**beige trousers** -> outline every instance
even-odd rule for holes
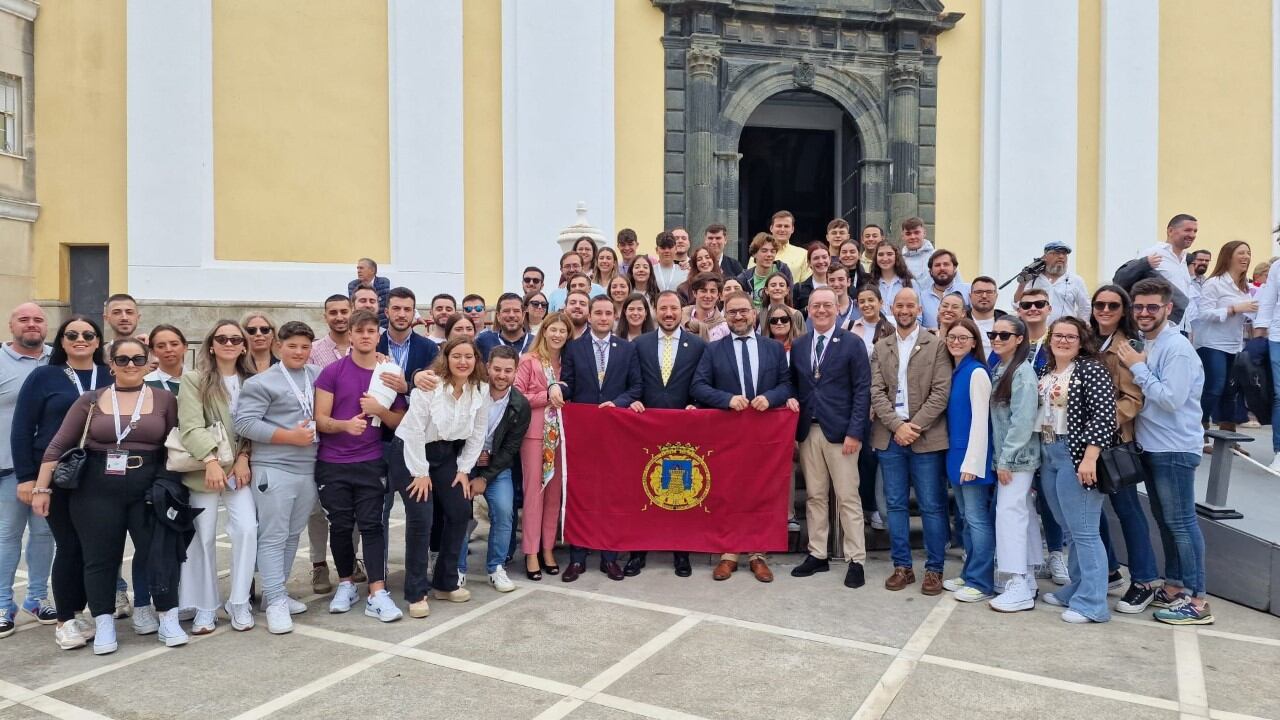
[[[843,537],[842,551],[847,561],[864,563],[866,558],[862,507],[859,492],[859,474],[857,464],[858,454],[843,455],[841,444],[827,441],[818,426],[814,425],[800,446],[800,465],[805,478],[806,498],[806,516],[808,532],[808,552],[816,558],[825,559],[828,554],[829,517],[829,495],[834,490]]]

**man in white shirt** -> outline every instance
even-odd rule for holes
[[[656,241],[658,262],[653,268],[653,278],[660,292],[669,291],[675,291],[687,278],[688,272],[675,263],[676,249],[676,240],[673,234],[669,232],[663,232],[658,234]]]
[[[1062,316],[1072,316],[1088,323],[1091,314],[1090,299],[1085,283],[1079,275],[1067,271],[1067,259],[1072,250],[1065,242],[1055,240],[1045,244],[1043,258],[1045,266],[1042,272],[1033,276],[1019,275],[1014,297],[1015,304],[1027,289],[1040,288],[1047,291],[1051,302],[1052,312],[1048,319],[1050,325]]]
[[[1155,245],[1143,251],[1151,267],[1187,298],[1188,303],[1181,321],[1178,326],[1180,330],[1190,330],[1198,309],[1198,287],[1192,282],[1185,263],[1185,253],[1195,241],[1198,231],[1198,220],[1193,216],[1181,213],[1170,218],[1166,230],[1166,241]]]
[[[456,302],[453,296],[442,292],[432,298],[430,309],[431,322],[426,337],[441,346],[446,341],[445,326],[449,319],[456,311]]]

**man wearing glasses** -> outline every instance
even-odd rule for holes
[[[993,351],[990,338],[986,335],[993,330],[995,321],[1006,314],[1003,310],[999,310],[995,308],[998,297],[998,289],[995,280],[988,276],[978,276],[971,282],[969,296],[969,316],[981,332],[981,340],[983,344],[983,355],[989,358]]]
[[[1052,306],[1052,311],[1048,316],[1047,322],[1051,324],[1061,316],[1071,316],[1087,322],[1090,316],[1090,298],[1083,280],[1078,274],[1067,272],[1067,259],[1072,250],[1065,242],[1055,240],[1045,244],[1043,258],[1044,268],[1040,273],[1033,276],[1018,275],[1019,282],[1014,295],[1015,302],[1020,301],[1027,290],[1034,288],[1046,290]]]
[[[1030,352],[1028,359],[1037,373],[1046,365],[1049,355],[1049,349],[1046,335],[1049,325],[1048,318],[1053,309],[1047,291],[1041,288],[1032,288],[1024,291],[1023,296],[1016,304],[1018,317],[1027,325],[1027,335],[1030,345]]]
[[[529,266],[524,269],[522,273],[522,292],[523,296],[527,296],[533,293],[542,291],[543,286],[545,279],[545,273],[540,269],[534,266]]]

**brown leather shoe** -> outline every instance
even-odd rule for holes
[[[750,561],[749,566],[755,578],[762,583],[771,583],[774,578],[773,574],[763,558],[757,558]]]
[[[941,573],[932,571],[925,571],[924,578],[921,587],[921,594],[930,596],[939,595],[943,589],[943,581]]]
[[[725,560],[721,560],[714,569],[712,576],[714,581],[723,581],[729,579],[732,574],[738,569],[738,563],[735,561]]]
[[[899,591],[916,581],[912,568],[906,567],[895,567],[892,574],[885,581],[884,586],[887,590],[894,591]]]

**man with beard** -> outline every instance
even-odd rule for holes
[[[135,299],[128,294],[118,293],[110,296],[105,303],[103,317],[105,325],[111,329],[113,335],[112,340],[133,337],[135,336],[140,320],[140,313]],[[104,341],[104,346],[110,341]]]
[[[476,345],[486,364],[491,350],[499,345],[504,345],[515,350],[518,356],[528,351],[533,338],[525,329],[523,299],[515,293],[505,293],[497,300],[496,321],[496,328],[484,331],[476,337]]]
[[[431,322],[426,337],[438,345],[444,344],[446,338],[445,327],[456,310],[456,301],[454,297],[446,293],[441,293],[432,298],[430,309]]]
[[[998,297],[998,287],[994,279],[988,276],[979,276],[974,279],[970,285],[969,302],[970,307],[969,316],[981,332],[981,339],[984,350],[984,356],[988,357],[992,354],[991,339],[985,334],[993,330],[995,321],[1008,313],[995,308]]]
[[[19,500],[18,487],[9,437],[19,391],[28,375],[38,367],[47,363],[53,349],[44,343],[47,325],[43,310],[35,303],[23,303],[12,310],[9,321],[12,340],[0,347],[0,439],[0,507],[0,588],[7,592],[0,608],[0,639],[14,633],[17,608],[12,602],[12,585],[21,556],[23,532],[30,530],[27,551],[30,592],[22,608],[42,624],[55,622],[56,613],[45,598],[54,550],[53,539],[45,518],[33,513],[29,505]]]
[[[1187,259],[1188,269],[1192,280],[1196,285],[1203,286],[1205,281],[1212,255],[1210,251],[1201,249],[1193,252],[1189,254]]]
[[[1050,325],[1062,316],[1073,316],[1087,323],[1091,314],[1090,297],[1083,280],[1078,274],[1067,272],[1067,260],[1071,250],[1070,246],[1061,241],[1050,241],[1044,247],[1043,259],[1045,266],[1042,272],[1031,277],[1019,275],[1019,280],[1014,296],[1015,303],[1019,301],[1027,289],[1038,288],[1046,290],[1053,310],[1047,319]]]
[[[1199,297],[1198,286],[1191,281],[1191,275],[1185,269],[1185,255],[1196,239],[1198,232],[1198,220],[1193,216],[1181,213],[1170,218],[1166,230],[1166,241],[1153,246],[1143,251],[1149,265],[1175,289],[1187,299],[1186,309],[1178,326],[1178,330],[1190,330],[1198,313]]]
[[[921,323],[925,328],[938,329],[937,316],[942,299],[952,293],[959,293],[967,299],[969,292],[969,285],[958,279],[958,258],[949,250],[941,249],[934,252],[929,259],[928,268],[932,283],[920,296],[921,316]]]
[[[591,299],[586,292],[579,291],[569,292],[565,300],[564,314],[568,317],[573,329],[573,338],[581,337],[586,332],[588,325],[588,315]]]

